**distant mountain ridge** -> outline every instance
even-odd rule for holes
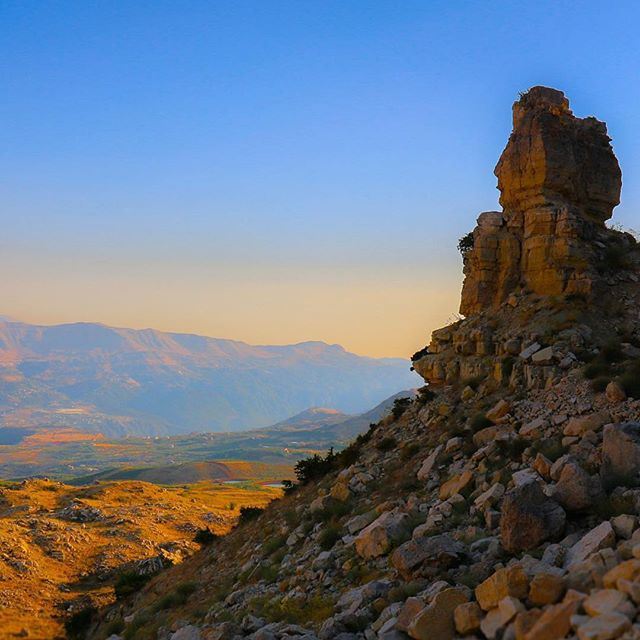
[[[139,330],[109,327],[101,324],[81,323],[46,326],[0,320],[0,426],[34,428],[69,426],[113,436],[132,434],[162,434],[249,429],[271,424],[313,406],[330,406],[349,414],[361,412],[398,391],[416,385],[417,377],[409,371],[409,362],[398,358],[369,358],[350,353],[340,346],[313,341],[281,346],[256,346],[238,341],[149,329]]]

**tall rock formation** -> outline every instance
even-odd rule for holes
[[[606,228],[605,223],[620,200],[621,172],[607,134],[606,125],[592,117],[575,118],[562,91],[534,86],[513,105],[513,131],[495,169],[503,210],[480,213],[475,230],[463,245],[464,279],[460,309],[465,319],[434,332],[429,346],[414,356],[414,369],[431,384],[448,383],[461,379],[481,377],[516,386],[538,387],[549,383],[558,373],[558,353],[585,349],[588,331],[577,322],[579,305],[586,314],[604,305],[604,299],[620,300],[612,291],[612,285],[636,276],[624,268],[637,260],[636,240],[628,234]],[[551,335],[559,340],[559,348],[547,357],[515,357],[551,344]],[[552,298],[569,300],[563,307],[564,319],[555,316]],[[569,323],[566,309],[573,308],[574,321]],[[538,305],[540,296],[547,301]]]
[[[467,316],[504,302],[511,292],[526,289],[544,295],[591,293],[594,275],[590,245],[620,200],[621,172],[610,143],[605,124],[591,117],[581,119],[574,116],[563,93],[546,87],[534,87],[513,104],[513,131],[495,169],[503,212],[482,213],[473,234],[473,247],[465,256],[465,276],[460,311]]]

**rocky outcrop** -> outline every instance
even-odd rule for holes
[[[473,246],[465,256],[465,276],[460,311],[466,316],[503,303],[512,292],[524,287],[543,295],[591,293],[593,260],[588,249],[620,200],[621,172],[611,147],[605,124],[592,117],[581,119],[574,116],[563,93],[546,87],[534,87],[513,105],[513,131],[495,170],[503,212],[487,212],[480,215],[473,236]]]

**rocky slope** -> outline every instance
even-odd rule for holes
[[[534,640],[640,638],[640,286],[640,248],[631,235],[607,229],[604,224],[619,198],[621,175],[602,122],[573,117],[563,93],[536,86],[514,104],[514,130],[496,170],[504,211],[481,214],[475,231],[462,242],[466,274],[461,307],[467,318],[433,333],[431,344],[414,355],[414,366],[428,384],[411,403],[404,403],[338,456],[303,465],[298,490],[270,505],[256,520],[242,524],[209,548],[158,577],[129,600],[107,610],[88,628],[86,637],[98,639],[217,640],[239,639],[442,640],[458,638]],[[186,580],[194,587],[187,601],[164,606]]]

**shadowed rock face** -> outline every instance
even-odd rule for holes
[[[487,212],[480,215],[474,234],[474,246],[465,257],[465,276],[460,311],[466,316],[500,304],[515,290],[524,287],[540,295],[553,295],[592,292],[593,242],[620,199],[621,172],[607,135],[606,125],[592,117],[581,119],[573,116],[563,92],[543,87],[534,87],[513,105],[513,131],[496,167],[502,212]]]

